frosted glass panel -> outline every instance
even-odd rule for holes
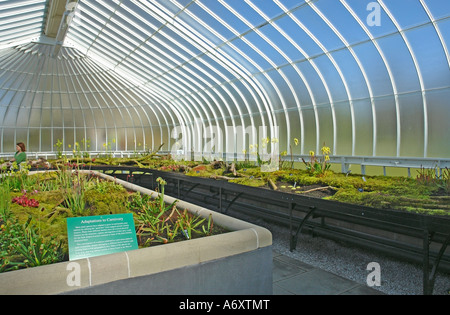
[[[324,79],[326,85],[330,92],[332,98],[334,102],[340,101],[348,99],[347,91],[346,91],[343,79],[339,73],[340,69],[339,66],[337,67],[333,64],[333,60],[329,58],[329,56],[322,55],[314,60],[315,65],[319,70],[321,75]]]
[[[320,126],[319,134],[320,134],[319,144],[320,144],[321,148],[324,144],[328,146],[333,150],[333,125],[331,108],[323,106],[318,108],[318,114]]]
[[[392,81],[389,75],[388,65],[383,59],[375,45],[371,41],[363,44],[358,45],[353,48],[356,55],[361,64],[362,68],[365,73],[367,77],[368,83],[371,89],[374,96],[381,96],[393,93]]]
[[[355,128],[355,140],[354,147],[355,155],[365,156],[369,156],[373,155],[373,115],[371,109],[371,104],[369,100],[359,100],[357,101],[353,101]]]
[[[0,7],[1,24],[0,37],[0,139],[2,152],[12,152],[16,141],[22,137],[34,151],[53,151],[57,138],[71,143],[89,138],[91,151],[106,150],[103,145],[115,140],[111,150],[155,149],[163,142],[167,151],[173,142],[170,132],[174,126],[182,126],[188,142],[192,141],[194,124],[221,130],[223,145],[235,137],[247,137],[240,127],[280,126],[280,150],[287,150],[295,137],[301,141],[294,153],[303,154],[320,149],[324,142],[331,147],[334,154],[347,156],[438,157],[450,158],[446,137],[449,130],[450,113],[448,104],[450,85],[450,4],[441,0],[352,0],[278,1],[248,0],[101,1],[83,0],[79,2],[77,19],[69,27],[61,49],[51,36],[39,37],[45,29],[49,1],[39,0],[26,2],[13,0]]]
[[[388,61],[388,64],[394,79],[394,84],[398,91],[399,92],[408,92],[420,90],[420,86],[418,73],[411,54],[400,35],[393,35],[383,38],[382,38],[377,41]]]
[[[446,87],[450,82],[450,73],[449,69],[443,66],[447,61],[442,45],[435,28],[431,25],[421,28],[415,29],[406,33],[406,34],[412,45],[416,57],[420,66],[421,74],[423,77],[425,89],[430,89],[440,87]]]
[[[337,131],[337,143],[333,144],[335,148],[334,149],[337,155],[352,155],[352,123],[350,105],[348,102],[340,102],[335,104],[335,109],[337,125],[336,127]]]
[[[400,110],[401,138],[401,143],[400,152],[402,156],[424,156],[424,112],[422,100],[422,96],[416,93],[409,95],[403,95],[399,97]]]
[[[381,156],[396,156],[397,152],[397,139],[396,120],[397,118],[395,102],[395,98],[393,96],[389,97],[376,98],[374,101],[376,122],[376,155]]]
[[[441,135],[446,135],[447,137],[450,133],[450,121],[448,118],[450,115],[450,106],[448,106],[448,101],[450,98],[450,89],[441,90],[431,91],[426,94],[428,109],[429,133],[429,142],[427,155],[434,157],[446,157],[450,156],[450,146],[448,140],[442,138]]]

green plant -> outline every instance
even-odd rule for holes
[[[81,174],[78,170],[78,165],[76,164],[65,163],[61,166],[58,166],[57,175],[57,182],[60,187],[62,193],[65,197],[64,201],[67,208],[71,210],[74,215],[80,215],[84,212],[86,204],[85,200],[85,196],[86,184],[85,176]],[[72,169],[73,166],[75,170]]]
[[[85,139],[83,138],[81,142],[82,149],[86,151],[83,151],[82,153],[82,157],[85,158],[89,158],[90,156],[89,152],[88,152],[90,148],[90,141],[89,139]]]
[[[102,194],[107,193],[112,193],[122,191],[124,190],[123,186],[110,181],[101,180],[97,177],[94,177],[87,181],[86,182],[86,191],[89,190],[93,190],[97,192]]]
[[[163,217],[164,213],[163,211],[156,215],[156,216],[151,213],[146,211],[139,213],[138,219],[137,219],[140,224],[137,233],[140,239],[143,237],[148,237],[143,246],[145,246],[154,241],[165,243],[172,242],[178,234],[179,225],[177,224],[170,225],[168,221],[171,219],[173,213],[176,208],[173,204],[173,209],[171,214],[167,218]]]
[[[294,162],[293,155],[292,144],[289,144],[290,163],[289,162],[290,165],[286,167],[288,161],[284,160],[283,158],[288,155],[288,152],[287,151],[283,151],[280,153],[279,168],[280,170],[285,169],[293,169],[294,167]],[[296,138],[294,138],[293,140],[294,142],[295,147],[296,146],[299,144],[299,140]]]
[[[285,169],[285,165],[287,161],[284,160],[284,157],[287,156],[287,151],[282,151],[280,154],[279,165],[279,169]]]
[[[143,198],[140,194],[134,194],[134,200],[128,203],[128,208],[137,207],[141,209],[138,213],[137,219],[139,226],[137,230],[137,233],[140,238],[147,237],[146,245],[154,241],[166,243],[174,240],[178,233],[179,226],[176,222],[172,228],[168,223],[175,211],[177,200],[168,206],[165,205],[164,200],[164,186],[168,183],[159,176],[156,180],[159,186],[160,193],[156,199],[152,201],[146,194]],[[170,209],[172,210],[169,216],[165,216],[166,212]]]
[[[6,216],[1,215],[0,218],[0,272],[15,270],[25,266],[22,260],[18,258],[19,254],[15,249],[13,245],[16,241],[15,240],[19,238],[24,239],[23,226],[19,224],[17,219],[12,219],[10,215]]]
[[[134,195],[136,199],[128,205],[138,205],[142,207],[137,216],[138,227],[137,234],[140,238],[146,237],[145,246],[152,242],[164,242],[162,243],[172,242],[178,235],[180,230],[186,239],[192,239],[192,232],[201,233],[198,229],[206,219],[191,215],[186,209],[181,214],[176,208],[176,201],[166,207],[164,200],[164,186],[168,183],[160,177],[156,181],[158,182],[160,194],[155,200],[146,200],[144,203],[144,198],[138,194]],[[202,228],[205,235],[211,233],[212,229],[212,219],[210,217],[207,228]],[[177,219],[173,222],[172,218],[177,212]],[[168,216],[166,214],[168,210],[172,210]]]
[[[302,158],[302,160],[306,167],[306,170],[310,173],[316,176],[324,176],[326,172],[327,171],[328,171],[331,165],[329,163],[330,159],[329,156],[330,152],[330,148],[324,145],[321,150],[322,152],[322,157],[320,158],[315,155],[314,151],[310,151],[310,160],[311,161],[307,162]]]
[[[61,242],[56,242],[53,237],[49,241],[45,241],[39,234],[35,226],[31,224],[32,219],[30,215],[25,224],[20,224],[17,220],[13,221],[8,219],[3,218],[1,227],[0,240],[0,272],[4,271],[15,270],[21,268],[31,267],[44,265],[62,261],[65,257],[61,246]]]
[[[57,159],[61,159],[63,156],[63,149],[62,151],[63,146],[63,142],[59,139],[57,139],[57,143],[53,146],[55,147],[57,152],[56,151],[56,155]]]
[[[212,235],[212,233],[214,225],[212,217],[212,214],[210,214],[208,218],[207,224],[205,228],[205,225],[202,225],[203,234],[206,236],[208,236]]]
[[[65,195],[66,197],[64,201],[67,208],[71,210],[74,215],[79,215],[83,214],[84,210],[85,210],[86,204],[84,197],[84,189],[79,186],[73,190],[67,190],[65,191]]]
[[[437,166],[434,168],[426,168],[422,167],[417,171],[418,173],[416,177],[416,181],[420,184],[427,186],[435,186],[439,188],[443,189],[447,192],[450,192],[450,172],[448,168],[443,169],[440,176],[438,174],[438,170]]]
[[[293,155],[292,145],[290,145],[290,150],[291,160],[291,164],[290,168],[292,169],[294,168],[294,164]],[[299,142],[300,141],[296,138],[294,138],[294,142],[295,146],[298,146]]]
[[[442,170],[441,178],[442,184],[442,186],[448,194],[450,191],[450,171],[446,166],[446,168]]]
[[[128,199],[126,204],[126,208],[130,211],[136,211],[142,209],[147,206],[148,202],[148,199],[151,197],[148,195],[142,195],[138,192],[134,192],[136,193],[131,193]]]
[[[191,239],[192,237],[192,233],[194,232],[199,233],[201,232],[196,229],[205,221],[205,219],[198,216],[194,216],[190,214],[187,210],[185,210],[180,214],[177,209],[179,217],[177,221],[185,238],[187,239]]]
[[[103,143],[104,151],[105,152],[104,157],[107,159],[112,159],[113,157],[113,152],[111,142],[106,142],[108,143]],[[112,139],[112,142],[115,146],[116,141],[115,139]]]
[[[6,181],[0,184],[0,216],[4,217],[8,217],[10,208],[11,202],[11,194],[10,192],[9,181]]]
[[[250,145],[249,148],[251,150],[250,154],[256,155],[256,159],[258,167],[260,167],[263,165],[270,165],[272,161],[271,157],[268,161],[264,161],[261,157],[260,153],[259,152],[258,144],[253,144],[255,145]],[[273,137],[271,141],[269,137],[265,138],[261,139],[262,146],[262,150],[266,152],[269,143],[271,142],[273,143],[277,143],[279,139],[274,138]]]
[[[79,158],[83,157],[80,144],[77,142],[75,142],[73,152],[72,150],[73,154],[73,157],[78,159]]]
[[[160,193],[157,199],[159,200],[160,207],[160,211],[163,211],[164,205],[164,195],[165,185],[167,185],[167,182],[163,179],[160,177],[159,176],[156,180],[156,181],[158,184],[158,188],[160,192]]]
[[[436,174],[436,169],[428,168],[424,168],[422,165],[421,167],[418,171],[417,169],[418,175],[417,173],[416,179],[419,184],[426,185],[432,185],[436,184],[438,177]]]
[[[38,179],[37,184],[37,186],[38,190],[43,191],[53,191],[59,189],[59,186],[55,178],[51,178],[44,180]]]
[[[24,238],[15,238],[13,246],[17,252],[25,257],[24,264],[28,267],[34,267],[53,263],[61,261],[64,256],[61,246],[61,242],[56,242],[53,237],[49,242],[45,242],[43,238],[38,234],[35,227],[30,224],[31,218],[23,225]]]
[[[36,178],[28,176],[31,166],[24,163],[20,169],[16,162],[13,162],[11,165],[10,170],[4,167],[1,172],[1,179],[0,183],[6,183],[12,191],[30,190],[36,183]]]

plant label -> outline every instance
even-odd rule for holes
[[[138,245],[136,235],[134,222],[132,213],[127,214],[105,215],[99,216],[81,217],[67,218],[68,239],[69,253],[69,260],[74,260],[92,257],[126,251],[138,249]]]

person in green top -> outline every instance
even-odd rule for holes
[[[16,144],[16,152],[13,159],[10,160],[10,162],[14,162],[14,160],[17,164],[18,165],[26,160],[27,157],[25,151],[26,153],[25,144],[21,142]]]

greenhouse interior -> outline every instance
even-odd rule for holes
[[[223,292],[205,281],[194,266],[190,278],[178,268],[172,274],[186,281],[183,286],[195,294],[376,294],[450,294],[450,162],[450,1],[439,0],[16,0],[0,1],[0,207],[1,241],[6,244],[12,233],[11,213],[15,213],[26,235],[33,235],[43,242],[56,234],[57,215],[64,217],[62,229],[70,228],[69,220],[78,216],[121,215],[121,210],[88,211],[92,191],[111,189],[101,183],[83,185],[81,209],[65,198],[79,189],[81,181],[41,174],[74,170],[94,171],[133,184],[158,191],[162,206],[164,192],[177,200],[232,216],[246,215],[272,234],[266,245],[264,232],[256,232],[258,250],[235,254],[260,269],[246,271],[247,277],[236,273],[246,284],[232,282],[226,275],[239,269],[237,260],[226,263],[235,269],[219,272],[215,281],[225,282]],[[301,239],[315,233],[321,237],[395,256],[418,264],[418,279],[411,291],[391,291],[381,263],[381,281],[369,281],[367,260],[359,277],[337,293],[288,282],[301,274],[287,276],[286,258],[292,271],[295,252],[307,242]],[[161,292],[140,283],[148,274],[136,276],[128,269],[129,283],[119,276],[101,283],[91,274],[97,265],[108,265],[105,255],[89,263],[89,279],[69,285],[65,278],[52,284],[49,279],[50,294],[59,294],[75,287],[74,294],[143,293]],[[28,293],[29,284],[18,285],[21,272],[47,264],[76,262],[68,257],[67,235],[59,240],[67,252],[45,258],[39,252],[39,263],[17,262],[20,251],[11,253],[14,243],[0,249],[0,293]],[[139,241],[150,228],[137,211],[134,217]],[[55,206],[50,204],[51,195],[39,196],[39,191],[48,191],[65,182]],[[172,243],[169,232],[146,239],[153,250],[155,242]],[[270,229],[273,222],[283,226],[283,245],[277,244],[278,230]],[[184,213],[164,210],[165,223]],[[50,235],[27,232],[34,224]],[[134,266],[133,255],[127,254],[127,267]],[[178,284],[163,289],[178,294]],[[202,289],[189,287],[200,280]],[[35,180],[23,179],[37,173]],[[51,253],[58,250],[48,244]]]

